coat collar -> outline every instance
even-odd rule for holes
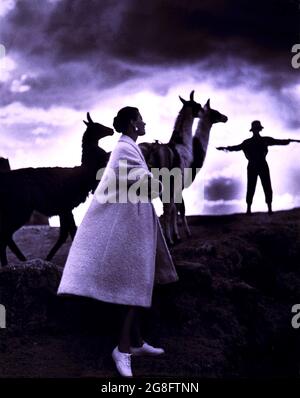
[[[144,156],[139,146],[138,145],[132,138],[125,134],[121,134],[121,136],[118,141],[121,141],[126,142],[136,148],[136,149],[139,153],[143,160],[144,162],[145,160]]]

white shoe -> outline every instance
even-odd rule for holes
[[[152,356],[158,356],[164,354],[165,352],[163,348],[157,348],[152,346],[145,342],[144,342],[142,346],[140,347],[130,347],[130,351],[132,355],[137,356],[141,356],[145,355]]]
[[[116,346],[112,353],[112,357],[115,363],[117,369],[121,376],[128,377],[132,377],[131,360],[131,354],[129,353],[124,353],[119,351],[118,346]]]

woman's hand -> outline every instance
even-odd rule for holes
[[[153,199],[157,197],[161,194],[163,190],[163,186],[161,182],[158,179],[148,176],[148,197],[149,199]],[[156,188],[158,188],[158,190],[154,188],[156,184]]]

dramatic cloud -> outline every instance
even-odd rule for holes
[[[6,17],[1,29],[1,37],[9,52],[21,56],[20,62],[34,74],[39,81],[34,88],[37,95],[39,90],[51,91],[52,86],[62,83],[66,96],[72,85],[76,94],[82,86],[96,89],[111,87],[134,77],[144,77],[151,74],[151,68],[155,67],[180,69],[180,67],[194,65],[196,73],[203,78],[213,75],[217,83],[230,87],[243,83],[255,88],[268,87],[276,89],[292,84],[297,78],[297,72],[290,66],[291,48],[299,37],[297,7],[297,1],[282,0],[278,1],[228,0],[200,1],[192,0],[187,3],[172,0],[164,1],[156,0],[142,2],[135,0],[118,1],[114,0],[96,1],[69,0],[53,1],[41,4],[31,0],[23,0],[16,3],[14,8]],[[29,96],[24,96],[21,100],[28,101]]]
[[[299,71],[291,66],[291,48],[299,39],[299,0],[190,0],[186,2],[179,0],[88,0],[0,0],[0,41],[6,48],[6,58],[0,61],[0,116],[2,127],[0,141],[2,154],[11,157],[11,164],[19,166],[34,159],[34,164],[59,163],[61,159],[72,164],[79,158],[83,114],[91,109],[99,120],[109,125],[118,108],[130,103],[140,105],[147,122],[147,140],[157,138],[164,142],[169,139],[174,121],[179,108],[178,94],[186,96],[192,88],[202,103],[210,96],[218,109],[229,116],[229,123],[215,127],[205,167],[206,179],[206,208],[215,209],[218,202],[219,208],[240,206],[239,181],[243,184],[242,175],[223,174],[218,176],[217,171],[236,167],[239,157],[226,157],[216,153],[215,146],[241,142],[248,131],[251,120],[261,118],[269,134],[279,137],[296,136],[300,134],[300,120],[299,116],[300,98]],[[284,186],[280,192],[282,199],[290,191],[283,178],[278,178],[278,189],[281,181]],[[293,165],[298,156],[294,153],[287,161],[286,170]],[[197,197],[197,183],[188,191],[189,195]],[[73,131],[77,131],[77,141],[69,140]],[[63,136],[68,142],[68,155],[65,147],[61,142]],[[189,208],[198,210],[196,198]],[[277,163],[270,158],[272,167],[276,171]],[[296,188],[292,195],[299,195]],[[299,172],[295,164],[295,176]]]
[[[100,6],[98,0],[92,0],[87,3],[79,0],[68,0],[60,2],[50,17],[47,31],[52,37],[52,44],[55,43],[55,54],[63,60],[89,56],[89,54],[105,50],[118,58],[131,60],[135,63],[155,64],[160,63],[185,63],[211,57],[212,54],[219,56],[221,60],[229,55],[248,59],[258,64],[269,64],[274,70],[274,61],[283,60],[298,36],[298,28],[297,1],[283,0],[279,1],[231,0],[227,1],[219,0],[202,1],[194,0],[184,3],[180,0],[141,2],[137,0],[119,2],[115,1],[102,1]]]
[[[0,17],[2,17],[6,15],[8,13],[13,9],[14,9],[15,5],[15,0],[2,0],[0,4]]]
[[[209,180],[205,186],[205,199],[212,201],[217,201],[222,199],[227,201],[228,200],[233,200],[239,196],[240,188],[240,181],[229,178],[220,177],[218,178],[213,178]]]

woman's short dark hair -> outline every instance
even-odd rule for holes
[[[116,131],[120,133],[126,131],[129,125],[131,120],[132,120],[136,121],[138,118],[139,112],[138,108],[134,107],[127,106],[119,110],[116,117],[115,117],[113,122],[113,126]]]

